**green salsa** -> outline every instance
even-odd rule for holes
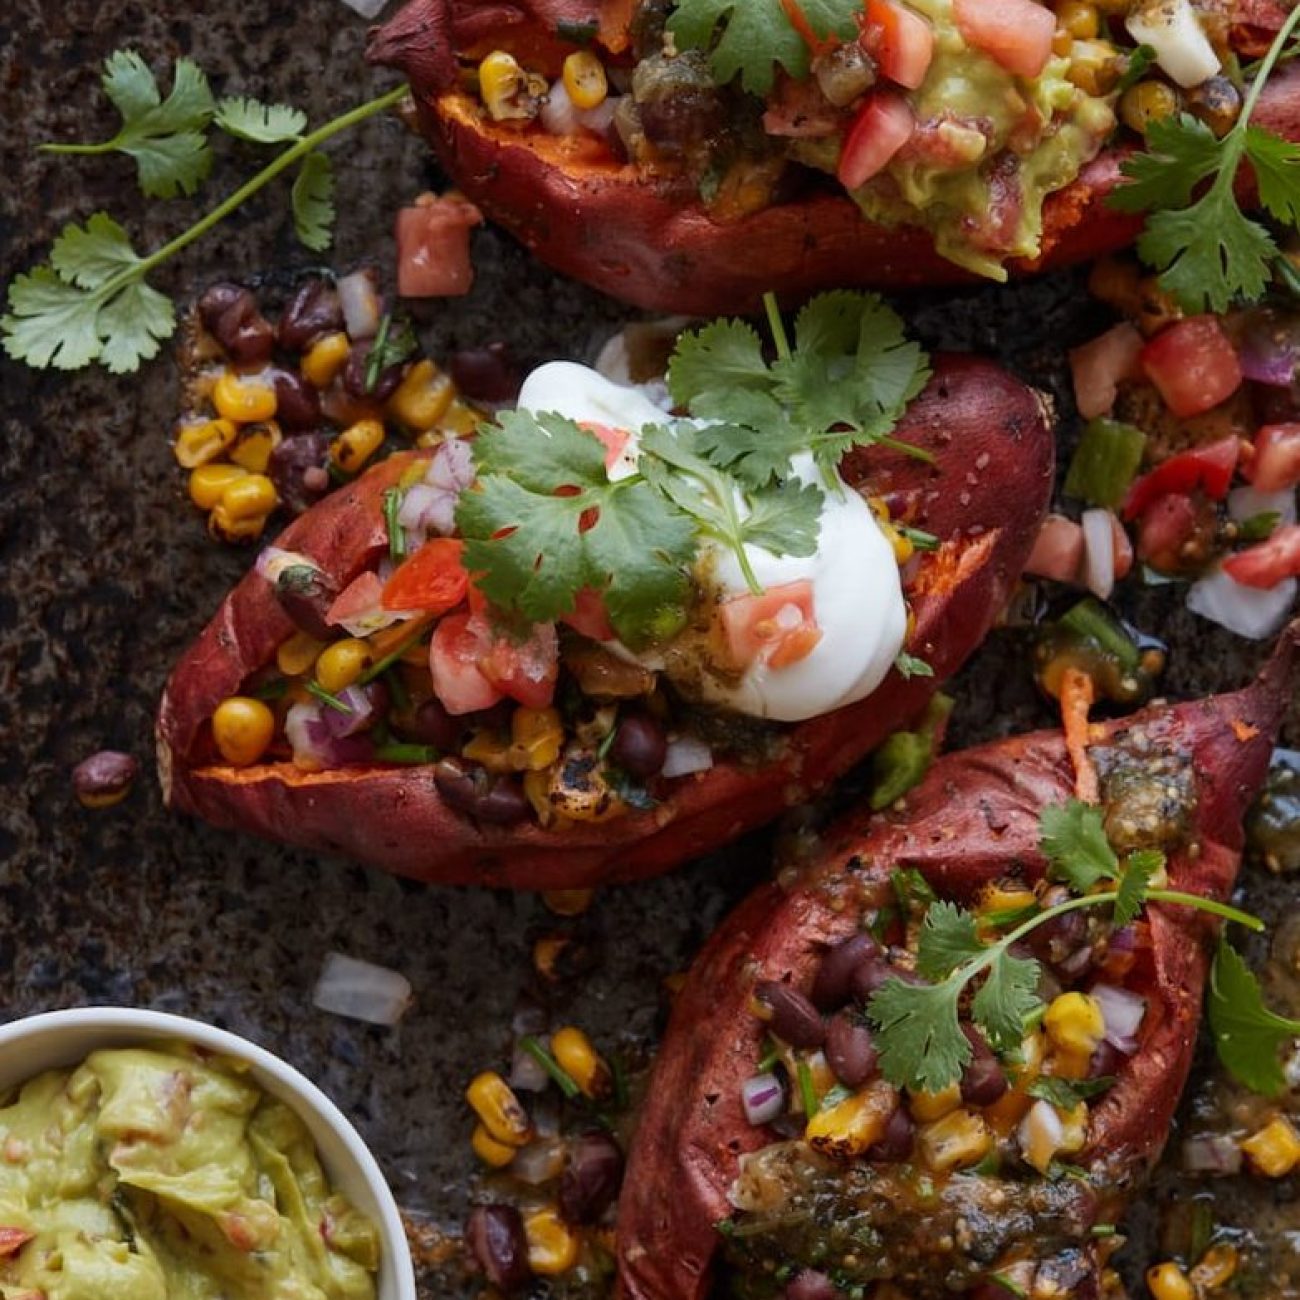
[[[309,1300],[373,1300],[379,1256],[378,1230],[329,1186],[305,1124],[294,1112],[262,1091],[236,1061],[202,1055],[188,1046],[167,1044],[147,1049],[98,1050],[76,1069],[51,1071],[27,1082],[0,1112],[0,1300]]]

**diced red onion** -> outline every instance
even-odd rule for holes
[[[679,777],[710,769],[714,763],[712,752],[708,745],[692,737],[678,737],[668,742],[665,760],[660,774],[666,778]]]
[[[1137,1034],[1146,1013],[1146,1000],[1133,992],[1113,985],[1098,983],[1090,989],[1091,995],[1100,1003],[1105,1028],[1104,1039],[1119,1051],[1131,1056],[1137,1049]]]
[[[518,1151],[510,1165],[510,1175],[531,1186],[537,1186],[551,1181],[559,1177],[565,1168],[566,1150],[564,1141],[556,1137],[540,1137]]]
[[[1181,1149],[1181,1162],[1184,1172],[1227,1176],[1236,1175],[1241,1171],[1243,1160],[1242,1152],[1235,1139],[1225,1134],[1207,1134],[1185,1139]]]
[[[363,341],[373,338],[377,334],[382,314],[382,303],[373,272],[363,269],[351,273],[338,281],[337,288],[348,335],[354,341]]]
[[[467,441],[455,437],[445,440],[432,457],[422,481],[412,486],[406,493],[399,511],[398,518],[403,527],[425,534],[451,535],[455,528],[454,513],[460,493],[474,481],[474,470],[472,452]]]
[[[293,749],[293,762],[300,768],[310,771],[369,763],[373,758],[373,745],[367,736],[334,736],[322,716],[324,707],[313,702],[303,702],[291,706],[286,715],[284,726],[285,735]]]
[[[365,729],[375,717],[375,706],[372,688],[352,685],[337,693],[337,698],[348,707],[348,713],[325,705],[321,713],[321,721],[332,738],[336,739],[351,736]]]
[[[308,556],[273,546],[268,546],[260,552],[255,563],[256,572],[274,585],[284,570],[293,567],[307,567],[317,571],[321,567]]]
[[[1274,635],[1286,620],[1294,602],[1297,588],[1297,579],[1288,578],[1269,589],[1253,588],[1237,582],[1219,567],[1190,586],[1186,600],[1187,607],[1195,613],[1226,628],[1240,636],[1253,640],[1265,640]]]
[[[326,957],[313,994],[313,1005],[322,1010],[348,1018],[389,1027],[396,1025],[412,1002],[412,989],[408,980],[396,971],[332,951]]]
[[[1083,511],[1081,523],[1084,538],[1084,555],[1083,572],[1085,584],[1092,593],[1102,600],[1107,599],[1113,590],[1115,581],[1115,544],[1112,513],[1108,509],[1094,508]]]
[[[742,1085],[742,1105],[748,1122],[754,1126],[766,1125],[775,1119],[785,1108],[785,1096],[783,1087],[777,1076],[771,1073],[763,1073],[747,1079]]]
[[[1243,374],[1247,379],[1273,387],[1290,387],[1295,377],[1297,364],[1300,360],[1295,337],[1290,337],[1271,313],[1256,317],[1246,329],[1238,349],[1238,359]]]

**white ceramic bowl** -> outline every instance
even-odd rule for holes
[[[334,1186],[379,1227],[382,1255],[377,1287],[378,1300],[417,1300],[412,1261],[397,1206],[379,1166],[351,1124],[329,1098],[295,1068],[246,1039],[192,1019],[145,1010],[91,1007],[39,1014],[0,1026],[0,1091],[6,1091],[47,1070],[79,1064],[89,1053],[100,1048],[144,1045],[162,1039],[179,1039],[249,1063],[253,1079],[269,1094],[290,1106],[310,1128],[323,1164]]]

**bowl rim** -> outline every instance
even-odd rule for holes
[[[278,1083],[303,1111],[311,1113],[335,1134],[371,1192],[378,1211],[380,1233],[391,1268],[393,1292],[377,1291],[378,1300],[418,1300],[411,1252],[396,1200],[378,1161],[346,1115],[321,1088],[288,1061],[251,1040],[233,1032],[187,1016],[147,1009],[112,1005],[75,1007],[39,1012],[0,1023],[0,1055],[28,1040],[59,1032],[100,1030],[125,1041],[133,1030],[153,1038],[176,1038],[246,1061],[254,1072]],[[14,1085],[36,1076],[29,1073],[15,1075]],[[383,1277],[383,1268],[376,1279],[377,1289]]]

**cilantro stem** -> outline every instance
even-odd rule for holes
[[[117,149],[124,137],[122,132],[108,140],[95,143],[73,143],[69,144],[51,143],[43,143],[36,146],[39,152],[61,155],[97,155],[109,153]]]
[[[575,1100],[581,1093],[581,1089],[574,1079],[542,1045],[534,1036],[523,1036],[519,1041],[519,1047],[534,1059],[557,1085],[566,1098]]]
[[[428,621],[421,619],[418,627],[411,636],[402,642],[390,653],[375,663],[358,677],[358,685],[367,685],[383,674],[420,640],[428,630]]]
[[[1244,138],[1246,125],[1269,77],[1280,58],[1288,40],[1300,24],[1300,6],[1297,6],[1283,24],[1269,50],[1259,65],[1250,89],[1243,104],[1241,114],[1233,129]]]
[[[1192,907],[1240,924],[1253,932],[1263,932],[1266,927],[1264,922],[1259,918],[1222,903],[1196,895],[1174,890],[1160,889],[1149,889],[1145,896],[1148,901],[1155,901]]]
[[[783,360],[788,360],[792,354],[777,300],[775,294],[770,291],[764,295],[763,300],[770,331],[779,357]]]

